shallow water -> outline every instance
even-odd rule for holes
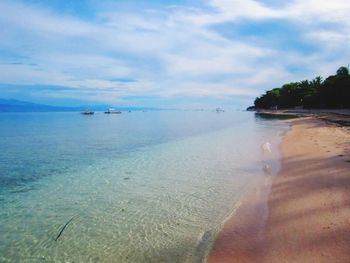
[[[286,123],[270,120],[262,120],[247,112],[227,112],[219,114],[212,112],[136,112],[111,115],[80,116],[76,113],[0,113],[0,262],[202,262],[222,222],[230,213],[252,179],[263,174],[263,167],[268,164],[273,174],[278,168],[278,144],[282,134],[287,128]],[[272,154],[262,154],[261,145],[267,141],[271,142]],[[59,235],[64,225],[72,218],[70,222]]]

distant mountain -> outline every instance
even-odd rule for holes
[[[0,112],[60,112],[77,111],[81,111],[87,109],[97,111],[104,111],[110,108],[114,108],[121,111],[154,111],[165,110],[160,108],[146,107],[130,107],[122,106],[122,107],[106,105],[90,105],[75,107],[52,106],[48,105],[40,104],[29,102],[12,99],[0,99]]]
[[[28,102],[11,99],[0,99],[0,112],[52,112],[73,111],[77,111],[81,110],[81,108],[75,107],[67,107],[53,106]]]

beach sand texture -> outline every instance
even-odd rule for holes
[[[292,262],[304,263],[341,262],[350,262],[350,133],[348,129],[334,126],[313,118],[303,118],[291,122],[293,128],[288,133],[281,144],[282,168],[278,176],[273,178],[271,190],[268,183],[262,184],[252,187],[251,191],[244,197],[234,216],[228,219],[218,236],[208,257],[207,263],[262,262],[275,263]]]

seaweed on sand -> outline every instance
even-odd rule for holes
[[[71,219],[66,222],[60,230],[58,234],[54,240],[57,241],[61,236],[68,225],[68,224],[72,222],[72,220],[77,216],[73,216]]]

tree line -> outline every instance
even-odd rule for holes
[[[260,97],[256,98],[254,104],[256,108],[266,109],[275,108],[291,108],[295,107],[312,108],[350,108],[350,77],[348,67],[341,67],[337,70],[336,75],[331,75],[324,80],[319,76],[312,80],[305,80],[298,82],[293,82],[285,84],[282,87],[273,89],[268,91]]]

